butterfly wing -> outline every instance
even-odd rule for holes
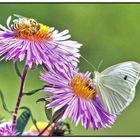
[[[116,114],[120,112],[126,108],[132,101],[134,99],[135,93],[135,88],[140,78],[140,64],[136,63],[137,62],[129,61],[131,62],[126,62],[115,65],[110,67],[106,69],[102,72],[101,73],[97,72],[95,72],[95,80],[97,89],[97,93],[98,93],[106,109],[111,113]]]

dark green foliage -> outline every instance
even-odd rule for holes
[[[24,110],[17,120],[16,131],[19,132],[19,135],[22,134],[22,133],[24,130],[30,118],[31,118],[32,121],[34,125],[38,131],[39,133],[39,130],[36,124],[37,121],[36,120],[33,116],[31,110],[27,107],[20,107],[20,109],[24,109]]]
[[[46,105],[51,102],[47,101],[45,103],[45,113],[48,120],[51,121],[52,119],[52,109],[48,109],[47,110]]]
[[[30,92],[26,92],[22,95],[30,96],[40,91],[40,90],[44,90],[42,89],[45,87],[41,88],[29,91]]]
[[[27,110],[24,110],[18,118],[17,121],[16,128],[16,132],[19,134],[17,135],[21,135],[25,128],[31,116],[31,115],[30,111],[26,109]]]
[[[52,122],[57,122],[63,115],[67,107],[67,105],[65,105],[65,106],[58,110],[54,113],[52,118]]]
[[[4,96],[1,90],[0,91],[0,98],[2,102],[3,109],[7,112],[11,114],[14,112],[12,111],[10,111],[7,107],[6,103],[5,102]]]

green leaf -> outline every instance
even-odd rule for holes
[[[23,93],[23,95],[30,96],[40,91],[41,90],[43,90],[43,88],[39,88],[41,89],[37,89],[27,92]]]
[[[50,103],[50,102],[45,99],[45,98],[41,98],[37,100],[36,103],[41,102],[45,102],[45,112],[47,118],[50,122],[52,119],[52,109],[51,108],[49,109],[46,108],[46,105]]]
[[[13,111],[9,111],[9,109],[8,109],[4,99],[4,96],[1,90],[0,91],[0,98],[2,102],[3,109],[7,112],[11,114],[13,113]]]
[[[31,119],[34,125],[38,131],[39,132],[40,132],[39,128],[38,128],[36,119],[34,119],[34,118],[31,113]]]
[[[37,100],[36,103],[41,102],[43,102],[47,100],[45,98],[41,98]]]
[[[24,109],[28,111],[29,113],[30,111],[30,116],[32,121],[34,125],[38,131],[39,132],[40,132],[39,129],[36,124],[37,121],[36,120],[33,116],[31,111],[28,107],[22,106],[24,107],[20,107],[20,109]]]
[[[54,113],[52,119],[52,123],[57,122],[60,118],[61,120],[61,118],[63,115],[67,107],[67,105],[65,105],[65,106],[58,110]]]
[[[23,93],[23,95],[30,96],[36,93],[37,92],[41,91],[42,90],[46,87],[46,85],[41,88],[33,90]]]
[[[51,108],[49,109],[46,108],[46,105],[50,103],[49,101],[46,101],[45,104],[45,113],[48,120],[51,121],[52,119],[52,109]]]
[[[16,127],[16,132],[19,133],[20,136],[23,132],[31,116],[31,114],[29,110],[24,110],[20,116],[18,117]]]

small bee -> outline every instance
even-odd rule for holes
[[[86,87],[87,86],[89,90],[93,90],[94,88],[92,84],[91,85],[92,81],[91,79],[88,79],[86,83]]]
[[[19,35],[23,33],[29,35],[33,35],[39,31],[40,27],[39,23],[35,20],[31,18],[21,17],[18,18],[20,19],[15,20],[14,23],[11,28],[13,31]]]
[[[94,88],[92,85],[88,85],[88,89],[91,90],[95,89]]]

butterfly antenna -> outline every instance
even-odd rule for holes
[[[98,72],[99,70],[99,69],[103,62],[103,60],[101,60],[97,68]]]
[[[83,56],[81,54],[81,56],[92,68],[96,70],[96,67],[91,63]]]

